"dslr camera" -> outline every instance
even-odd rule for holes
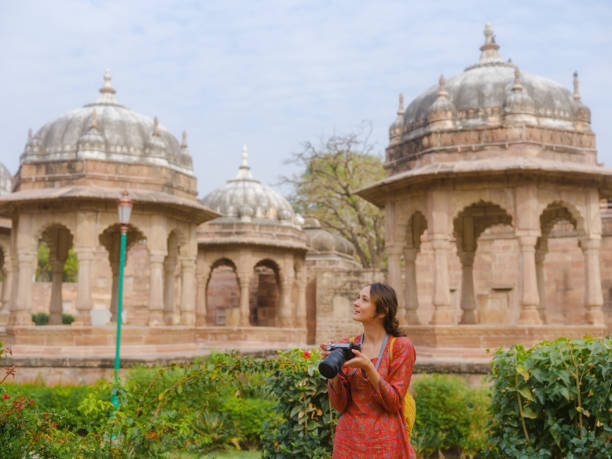
[[[350,342],[344,343],[331,343],[326,346],[325,350],[331,352],[319,365],[319,372],[324,376],[329,379],[333,378],[340,372],[342,367],[346,361],[351,359],[355,356],[352,351],[353,349],[361,351],[361,345]]]

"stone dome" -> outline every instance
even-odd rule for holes
[[[354,247],[349,241],[322,228],[320,223],[315,217],[306,217],[304,222],[303,229],[306,235],[307,244],[310,249],[316,252],[329,253],[337,253],[347,255],[352,257],[354,254]]]
[[[115,98],[116,91],[112,88],[110,71],[106,70],[104,77],[104,85],[100,90],[100,95],[96,102],[87,104],[83,107],[69,112],[46,124],[34,136],[30,132],[24,153],[20,156],[21,163],[59,161],[77,159],[93,159],[132,163],[141,163],[168,167],[189,175],[194,176],[191,156],[187,150],[185,141],[181,144],[168,130],[159,124],[156,120],[135,112],[119,104]]]
[[[512,62],[503,62],[498,52],[499,46],[496,42],[492,27],[488,23],[485,27],[485,42],[481,49],[482,53],[478,62],[466,68],[464,72],[445,80],[441,79],[440,84],[431,87],[413,100],[406,109],[403,117],[404,133],[416,131],[427,124],[432,113],[440,112],[442,102],[449,113],[455,110],[453,127],[457,129],[473,127],[483,125],[500,124],[506,107],[510,105],[516,106],[518,99],[532,114],[532,123],[544,127],[575,129],[574,121],[581,115],[583,121],[590,122],[590,115],[580,101],[576,78],[574,85],[574,93],[560,84],[549,79],[522,71],[517,83],[516,67]],[[440,92],[447,94],[448,98],[440,99]]]
[[[242,152],[242,161],[238,172],[235,178],[228,180],[226,184],[213,191],[200,200],[203,205],[223,215],[219,220],[232,220],[248,222],[254,222],[275,223],[299,226],[300,218],[296,216],[289,202],[281,195],[258,180],[253,178],[248,163],[248,153],[245,145]]]
[[[4,164],[0,163],[0,195],[7,194],[12,192],[12,176],[10,172]]]

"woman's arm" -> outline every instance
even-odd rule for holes
[[[393,346],[393,359],[390,363],[386,379],[382,378],[371,361],[365,355],[358,351],[354,350],[355,358],[346,363],[346,366],[361,368],[365,371],[367,379],[375,390],[374,395],[376,402],[380,404],[387,412],[394,412],[401,409],[404,395],[408,389],[410,382],[415,359],[415,354],[414,347],[408,338],[400,338],[395,340]]]
[[[339,374],[335,377],[328,380],[328,394],[330,403],[335,409],[341,413],[345,411],[351,399],[349,381],[343,376]]]
[[[337,376],[328,380],[328,395],[331,405],[337,410],[342,413],[346,410],[351,397],[350,392],[350,385],[347,379],[343,375],[339,374]],[[322,360],[324,359],[330,354],[326,349],[326,344],[320,344]],[[348,339],[340,341],[343,342],[348,341]]]
[[[377,382],[373,385],[375,389],[375,400],[388,412],[394,412],[403,410],[403,400],[410,384],[411,378],[416,357],[414,347],[408,338],[397,338],[393,344],[393,358],[389,365],[388,374],[386,378],[379,377]]]

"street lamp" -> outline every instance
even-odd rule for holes
[[[127,232],[132,209],[132,202],[127,191],[122,191],[121,198],[118,202],[118,214],[121,234],[120,247],[119,281],[118,285],[117,304],[117,313],[116,317],[117,325],[116,344],[115,367],[115,387],[112,396],[112,403],[116,409],[119,405],[117,391],[119,383],[118,376],[120,365],[120,343],[122,315],[122,304],[123,282]]]

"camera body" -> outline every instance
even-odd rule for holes
[[[331,343],[326,346],[325,350],[331,352],[319,365],[319,370],[322,375],[329,379],[333,378],[340,372],[342,367],[346,361],[351,359],[355,356],[352,351],[353,349],[361,351],[361,345],[350,342],[344,343]]]

